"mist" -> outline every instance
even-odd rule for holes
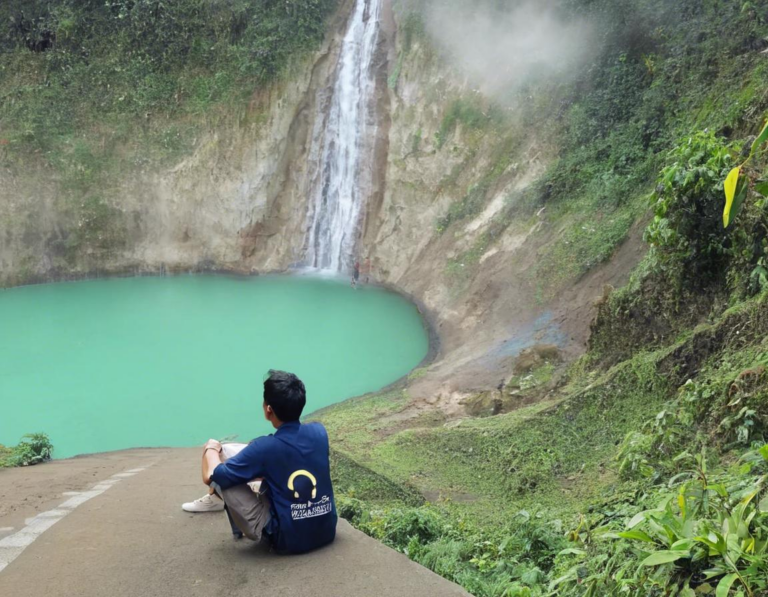
[[[431,0],[427,8],[426,27],[442,54],[453,64],[465,72],[475,86],[484,93],[497,96],[514,92],[530,82],[544,78],[572,74],[591,55],[594,45],[591,41],[592,27],[584,20],[566,20],[557,12],[555,3],[542,0],[522,0],[502,8],[478,5],[457,0]]]

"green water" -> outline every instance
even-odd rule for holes
[[[302,277],[266,277],[242,279],[214,276],[114,279],[23,287],[0,291],[0,444],[15,444],[24,433],[43,431],[50,435],[57,457],[134,447],[198,445],[210,438],[237,435],[242,442],[270,431],[260,412],[263,375],[269,368],[290,370],[304,379],[309,397],[306,413],[359,394],[378,389],[408,373],[428,352],[428,339],[417,310],[401,296],[373,288],[355,290],[340,282]]]

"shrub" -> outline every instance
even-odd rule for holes
[[[736,148],[711,132],[704,131],[696,133],[673,149],[669,154],[670,164],[661,171],[656,191],[651,197],[655,217],[645,232],[645,239],[653,248],[659,264],[663,267],[679,269],[682,277],[687,281],[702,284],[724,276],[724,269],[731,246],[730,236],[723,228],[721,222],[723,183],[725,176],[734,163],[733,154]]]
[[[767,447],[743,455],[744,464],[737,473],[710,470],[704,454],[689,459],[683,483],[679,479],[646,492],[632,506],[616,503],[606,504],[604,511],[580,520],[579,527],[569,534],[576,547],[564,550],[559,554],[549,595],[568,596],[625,595],[629,597],[715,595],[719,597],[764,595],[768,580],[768,544],[765,491]]]
[[[11,448],[7,452],[5,459],[5,465],[13,467],[28,466],[48,461],[52,458],[53,447],[47,435],[43,433],[33,433],[24,436],[17,446]]]

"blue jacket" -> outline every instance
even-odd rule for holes
[[[335,537],[337,516],[330,472],[328,434],[321,423],[302,424],[298,421],[283,424],[274,434],[255,439],[240,453],[215,468],[211,478],[224,490],[262,476],[267,487],[271,505],[271,519],[265,529],[276,550],[282,553],[303,553],[331,543]]]

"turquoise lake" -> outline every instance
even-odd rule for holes
[[[428,336],[417,309],[400,295],[372,287],[353,289],[345,282],[301,276],[277,276],[244,278],[202,275],[194,276],[109,279],[21,287],[0,291],[0,444],[16,444],[24,433],[45,432],[51,437],[56,458],[135,447],[200,445],[209,438],[237,437],[241,442],[271,431],[261,412],[263,375],[271,368],[293,371],[305,382],[309,398],[305,414],[345,399],[379,389],[407,374],[428,354]]]

